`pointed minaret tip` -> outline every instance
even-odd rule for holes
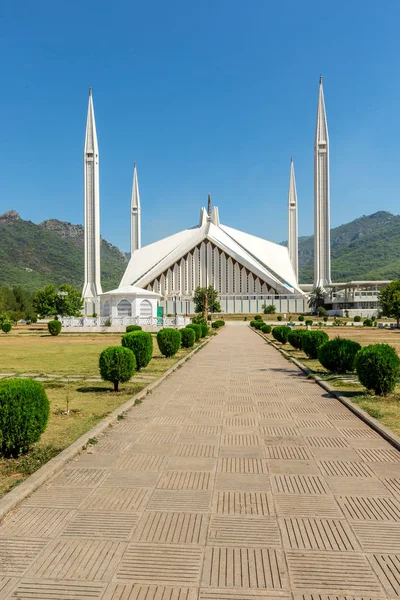
[[[92,86],[89,86],[89,96],[92,96]]]
[[[210,218],[211,215],[211,197],[209,193],[208,196],[208,208],[207,213]]]
[[[321,86],[322,84],[322,74],[320,74],[319,83]]]

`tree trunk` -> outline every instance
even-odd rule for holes
[[[397,316],[397,327],[399,330],[400,316]]]
[[[114,392],[118,392],[119,380],[118,382],[117,380],[113,382],[114,384]]]

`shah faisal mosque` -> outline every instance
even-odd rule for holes
[[[320,77],[314,148],[314,285],[298,285],[298,204],[293,160],[291,160],[288,199],[288,247],[281,245],[225,225],[221,222],[218,207],[213,207],[209,195],[207,208],[202,207],[197,225],[145,246],[141,246],[141,215],[138,179],[136,163],[134,167],[131,203],[131,258],[118,288],[102,293],[100,273],[100,229],[99,154],[92,93],[90,88],[84,151],[84,183],[85,279],[82,295],[87,316],[97,313],[106,318],[153,318],[161,314],[186,315],[194,313],[193,295],[196,288],[212,285],[218,292],[223,313],[260,313],[264,305],[274,304],[278,313],[298,314],[309,310],[307,293],[316,285],[324,289],[326,304],[334,314],[369,315],[376,313],[378,288],[388,282],[365,282],[357,281],[335,284],[331,282],[330,235],[330,193],[329,138],[322,80]]]

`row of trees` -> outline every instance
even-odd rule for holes
[[[80,292],[72,286],[68,284],[62,284],[58,288],[54,285],[49,285],[35,293],[28,292],[19,286],[12,288],[12,289],[0,286],[0,322],[7,321],[15,323],[22,319],[35,322],[38,317],[42,318],[59,316],[79,316],[82,312],[83,305]]]

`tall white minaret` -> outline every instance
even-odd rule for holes
[[[298,224],[297,201],[297,195],[295,178],[294,165],[293,159],[291,159],[289,188],[288,199],[288,247],[289,255],[296,277],[297,282],[298,280]]]
[[[319,93],[316,128],[314,146],[314,286],[323,288],[331,282],[330,237],[330,184],[329,161],[329,140],[322,81],[322,76],[320,76]]]
[[[133,181],[131,203],[131,257],[135,250],[141,249],[141,217],[140,200],[138,183],[137,170],[135,161],[134,168]]]
[[[84,303],[84,310],[86,315],[90,315],[94,312],[99,312],[99,295],[102,294],[100,267],[100,228],[99,205],[99,154],[95,121],[92,92],[90,87],[84,153],[84,226],[85,240],[84,244],[85,264],[85,278],[82,296]]]

